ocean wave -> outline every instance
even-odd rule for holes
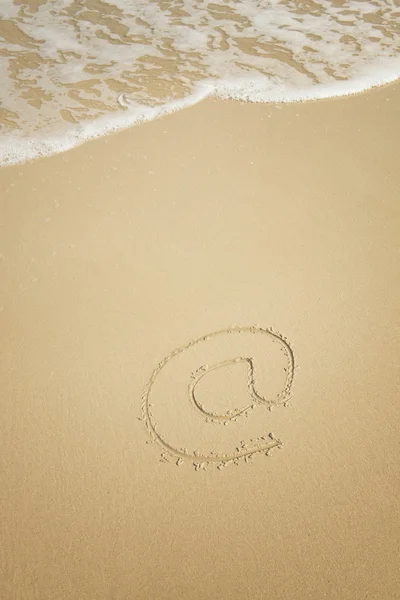
[[[0,3],[0,73],[2,84],[0,92],[0,164],[11,164],[68,149],[90,139],[191,105],[210,95],[253,102],[289,102],[351,94],[395,80],[400,76],[399,38],[400,34],[400,8],[392,0],[255,0],[212,2],[197,0],[150,1],[134,0],[35,1],[28,3]]]

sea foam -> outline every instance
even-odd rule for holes
[[[325,0],[301,2],[293,0],[225,0],[222,4],[189,0],[170,3],[145,0],[81,1],[54,0],[35,5],[0,3],[0,35],[0,73],[2,84],[0,92],[0,164],[12,164],[69,149],[88,140],[189,106],[211,95],[253,102],[293,102],[352,94],[396,80],[400,75],[400,10],[392,0]]]

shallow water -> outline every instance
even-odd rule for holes
[[[400,2],[396,0],[296,0],[222,0],[218,3],[199,0],[115,0],[111,3],[100,0],[69,1],[17,0],[0,0],[0,101],[0,164],[11,163],[69,148],[85,140],[193,103],[211,94],[251,101],[291,101],[347,94],[396,79],[400,74]]]

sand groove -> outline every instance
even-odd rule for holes
[[[154,399],[154,384],[163,369],[171,360],[202,342],[206,342],[218,336],[226,336],[243,333],[268,336],[272,342],[279,344],[287,359],[286,378],[283,390],[273,397],[269,398],[261,394],[257,387],[255,361],[252,356],[237,356],[211,365],[205,364],[200,366],[193,372],[188,374],[187,383],[187,400],[206,423],[214,423],[226,425],[245,416],[258,405],[262,405],[272,410],[273,406],[282,404],[286,406],[291,394],[295,368],[295,359],[293,350],[287,338],[271,328],[264,329],[258,326],[243,327],[236,326],[226,329],[222,329],[193,340],[187,344],[174,350],[161,361],[154,370],[145,388],[142,398],[142,419],[153,442],[157,443],[162,449],[162,461],[169,462],[174,461],[178,466],[186,460],[192,462],[196,470],[200,470],[211,464],[216,464],[219,469],[231,463],[238,464],[240,460],[247,462],[255,455],[263,453],[268,455],[271,449],[282,447],[282,441],[274,436],[271,432],[248,442],[241,440],[232,451],[225,453],[213,451],[190,450],[186,448],[177,446],[166,439],[165,433],[160,433],[152,411]],[[198,399],[196,394],[198,385],[205,375],[220,368],[244,362],[247,366],[247,386],[250,402],[240,409],[229,410],[221,413],[207,410]]]

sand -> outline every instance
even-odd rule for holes
[[[0,597],[5,600],[247,600],[387,600],[400,597],[399,354],[398,316],[399,273],[398,248],[400,179],[398,165],[400,87],[395,85],[347,98],[282,106],[245,104],[208,100],[181,112],[84,145],[66,153],[0,171],[1,362]],[[228,452],[243,454],[243,447],[264,451],[225,465]],[[252,406],[233,423],[227,409]],[[205,422],[204,412],[225,415],[221,423]],[[193,380],[198,408],[188,396]],[[199,452],[199,460],[185,459],[185,452]]]

